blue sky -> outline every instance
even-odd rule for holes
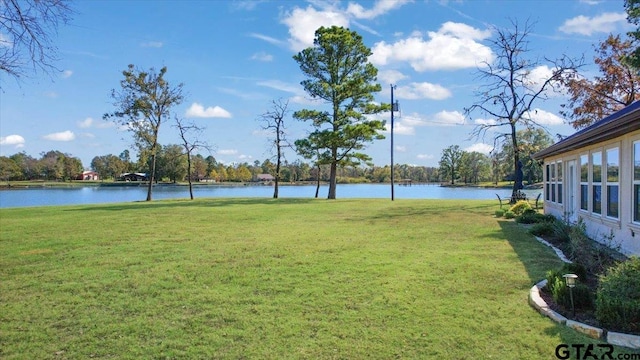
[[[489,120],[463,117],[463,109],[474,103],[478,81],[475,75],[479,62],[492,59],[494,55],[487,46],[493,35],[491,26],[508,27],[511,19],[536,22],[530,37],[530,58],[585,55],[588,65],[584,69],[587,76],[593,75],[593,46],[611,33],[624,33],[629,30],[622,1],[569,0],[559,1],[424,1],[141,1],[94,1],[74,2],[76,13],[71,24],[61,28],[55,40],[61,60],[56,64],[62,71],[52,79],[38,73],[19,82],[0,73],[3,88],[0,94],[0,154],[6,156],[22,151],[35,157],[48,150],[58,150],[80,158],[87,169],[94,156],[120,153],[132,145],[130,134],[103,120],[101,115],[114,110],[110,93],[119,83],[128,64],[133,64],[143,69],[167,67],[166,79],[173,84],[184,83],[185,101],[174,109],[175,113],[206,128],[202,138],[214,147],[211,154],[219,161],[229,163],[262,161],[273,156],[268,135],[262,130],[257,117],[270,109],[270,101],[288,98],[291,111],[322,106],[308,98],[300,84],[304,77],[292,56],[312,43],[315,30],[321,26],[341,25],[358,32],[373,51],[370,61],[379,69],[378,79],[383,90],[375,96],[378,102],[390,102],[390,84],[397,85],[395,95],[402,111],[395,116],[394,159],[396,163],[437,166],[443,149],[455,144],[466,150],[490,151],[491,138],[471,138],[470,134],[478,122]],[[551,134],[570,134],[574,131],[559,117],[560,104],[566,101],[562,96],[555,96],[536,105],[539,122],[545,123]],[[390,140],[387,131],[387,139],[375,142],[366,149],[376,165],[387,165],[390,160]],[[304,137],[311,125],[288,119],[288,138],[292,141]],[[160,144],[176,144],[180,142],[175,130],[167,122],[161,129]],[[290,150],[285,156],[290,162],[297,158]],[[535,71],[544,74],[549,68],[541,67]],[[389,113],[382,115],[389,123]]]

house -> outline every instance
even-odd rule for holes
[[[124,173],[120,175],[118,180],[121,181],[128,181],[126,182],[133,181],[147,181],[148,179],[147,174],[143,173]]]
[[[621,246],[620,251],[628,255],[640,255],[640,100],[587,127],[532,156],[544,162],[544,212],[574,222],[582,219],[590,237],[597,241]]]
[[[82,173],[78,175],[76,179],[79,180],[99,180],[99,175],[97,172],[93,171],[83,171]]]
[[[256,180],[259,181],[267,182],[274,181],[275,179],[275,177],[270,174],[259,174],[257,175],[256,176]]]

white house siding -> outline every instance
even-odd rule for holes
[[[640,150],[640,129],[609,140],[544,158],[544,187],[545,195],[544,208],[545,212],[575,222],[580,218],[584,221],[588,233],[594,240],[604,243],[611,242],[620,246],[620,251],[628,255],[640,255],[640,219],[634,220],[635,207],[639,206],[637,198],[640,194],[634,194],[634,165],[640,168],[640,159],[636,158],[634,163],[634,145]],[[607,179],[607,163],[612,163],[606,154],[614,155],[616,147],[619,161],[617,183],[614,178]],[[617,216],[608,214],[607,204],[611,201],[615,203],[615,196],[608,196],[607,186],[614,195],[616,183],[618,187],[618,199]],[[600,172],[602,181],[597,181],[597,171],[593,172],[593,156],[599,153],[602,165]],[[601,186],[601,211],[597,214],[597,203],[594,204],[594,187]],[[587,160],[587,182],[581,181],[581,162]],[[581,185],[586,186],[587,195],[586,210],[581,208],[582,194]],[[635,178],[635,185],[640,187],[640,173]],[[561,178],[557,170],[561,165]]]

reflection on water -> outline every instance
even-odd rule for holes
[[[37,188],[4,190],[0,191],[0,208],[34,206],[107,203],[142,201],[146,199],[147,186],[133,187],[107,187],[90,186],[74,188]],[[396,185],[394,189],[394,199],[496,199],[496,193],[502,197],[510,198],[510,189],[457,188],[441,187],[437,185],[424,185],[402,186]],[[199,198],[234,197],[240,198],[253,197],[271,198],[273,194],[273,187],[260,185],[240,186],[199,185],[194,187],[194,197]],[[337,198],[390,198],[391,188],[390,184],[338,184],[337,191]],[[187,186],[160,185],[153,188],[153,199],[168,199],[189,198],[189,191]],[[303,185],[301,186],[279,186],[279,198],[312,198],[315,194],[316,185]],[[323,198],[327,196],[328,186],[324,185],[320,187],[319,197]],[[542,190],[524,190],[529,197],[535,198]]]

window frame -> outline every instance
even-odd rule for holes
[[[590,154],[590,170],[591,203],[590,201],[591,209],[591,213],[602,217],[603,192],[602,194],[603,182],[602,180],[603,178],[602,174],[603,170],[603,153],[602,149],[598,149],[598,151],[592,151]],[[596,162],[596,156],[599,158]],[[598,178],[595,176],[598,175]]]
[[[632,158],[631,184],[632,202],[631,211],[632,211],[631,218],[632,223],[640,225],[640,140],[636,140],[631,142],[631,160]]]
[[[620,153],[620,147],[616,145],[612,147],[607,148],[603,151],[604,157],[603,166],[604,184],[603,188],[607,190],[603,192],[604,197],[603,201],[605,208],[604,215],[609,218],[618,220],[620,217],[620,164],[621,160]],[[609,175],[610,173],[610,157],[615,150],[617,156],[616,161],[616,176],[615,181],[610,179]],[[610,189],[615,188],[615,197],[617,201],[617,205],[615,210],[615,214],[611,214],[611,194]]]
[[[580,203],[579,207],[580,211],[589,212],[590,198],[589,182],[590,170],[590,163],[589,161],[590,157],[588,153],[584,153],[579,155],[580,177]],[[586,179],[584,178],[586,174]]]

